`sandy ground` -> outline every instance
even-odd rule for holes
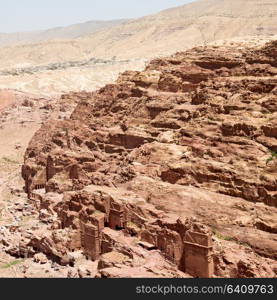
[[[10,105],[15,101],[15,97],[13,93],[11,91],[5,90],[1,90],[0,93],[0,112],[6,107]]]

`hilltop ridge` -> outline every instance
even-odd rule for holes
[[[11,47],[0,47],[0,87],[6,87],[18,89],[22,89],[27,92],[34,92],[38,93],[41,88],[44,93],[52,91],[63,93],[71,90],[76,91],[81,89],[89,91],[102,85],[95,83],[95,75],[100,69],[91,64],[78,67],[71,63],[83,61],[105,59],[108,63],[102,67],[108,70],[102,75],[110,77],[105,82],[112,82],[120,72],[131,68],[141,70],[147,61],[155,57],[167,55],[193,47],[213,44],[218,41],[222,43],[239,40],[272,40],[277,33],[277,0],[200,0],[192,3],[163,11],[159,13],[137,19],[125,21],[121,24],[105,23],[108,27],[78,38],[70,39],[58,39],[23,45],[15,45]],[[33,72],[29,69],[44,66],[44,71]],[[51,68],[60,64],[67,69]],[[122,60],[129,62],[122,65]],[[80,82],[75,79],[80,77]]]

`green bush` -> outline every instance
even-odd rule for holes
[[[266,164],[267,164],[275,159],[277,159],[277,153],[273,151],[271,151],[271,156],[267,159]]]

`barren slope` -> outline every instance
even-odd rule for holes
[[[235,37],[258,36],[265,36],[277,33],[277,1],[251,0],[202,0],[176,8],[167,10],[155,15],[131,21],[116,28],[95,35],[83,40],[84,44],[88,42],[95,47],[94,50],[97,55],[101,55],[103,52],[107,55],[118,55],[122,57],[130,56],[135,57],[139,56],[145,57],[161,55],[172,53],[178,50],[182,50],[197,45],[204,45],[210,42],[217,40],[227,39]]]
[[[82,99],[69,119],[46,122],[34,136],[26,152],[22,172],[29,197],[41,212],[39,218],[43,224],[41,228],[32,227],[32,236],[28,236],[21,228],[17,230],[24,238],[20,249],[31,256],[43,253],[61,264],[74,265],[73,254],[83,257],[79,251],[99,264],[89,267],[88,276],[94,277],[149,276],[160,277],[167,276],[178,277],[187,276],[182,254],[182,242],[186,237],[187,230],[200,230],[201,234],[213,233],[213,248],[214,276],[233,277],[276,277],[276,225],[277,207],[276,135],[277,41],[256,49],[234,46],[197,48],[163,59],[153,60],[143,72],[126,72],[119,77],[117,84],[108,85],[93,94],[69,95],[63,97],[64,104],[71,99]],[[95,224],[100,225],[100,252],[94,253],[88,242],[85,230],[93,230]],[[14,255],[15,251],[7,230],[5,252]],[[137,254],[146,249],[150,251],[139,254],[143,259],[138,262]],[[149,266],[148,254],[153,256],[153,265]],[[167,265],[159,255],[163,255],[172,265]]]
[[[26,32],[6,33],[0,33],[0,46],[6,46],[10,45],[28,43],[32,43],[46,41],[52,39],[71,39],[80,37],[88,34],[92,34],[98,31],[118,25],[128,21],[121,19],[123,20],[99,21],[90,21],[83,23],[71,25],[69,26],[52,28],[47,30],[42,30]]]
[[[201,0],[176,8],[167,10],[157,14],[130,21],[121,25],[97,32],[93,35],[71,41],[56,41],[49,44],[41,43],[30,45],[1,49],[1,66],[9,66],[9,53],[13,53],[13,64],[23,63],[44,63],[49,62],[50,55],[54,61],[79,60],[82,58],[86,58],[91,55],[102,57],[108,57],[117,56],[125,58],[128,57],[152,57],[161,54],[172,53],[196,45],[201,45],[216,40],[227,39],[235,37],[258,36],[268,36],[277,33],[277,0]],[[65,52],[60,52],[60,47],[64,47]]]
[[[51,40],[44,42],[0,48],[0,88],[6,87],[39,93],[40,88],[43,92],[64,92],[72,90],[76,91],[82,89],[89,91],[102,85],[103,81],[95,82],[100,68],[92,64],[88,67],[86,62],[105,58],[108,62],[102,66],[105,70],[102,77],[106,77],[106,72],[115,74],[115,76],[107,76],[106,82],[114,80],[118,70],[123,71],[127,69],[142,69],[145,60],[162,55],[174,54],[177,50],[184,50],[196,45],[203,45],[228,39],[242,39],[264,38],[268,39],[277,34],[277,0],[200,0],[187,5],[164,11],[157,14],[130,21],[120,25],[110,27],[80,38],[57,40]],[[128,60],[127,64],[121,61]]]

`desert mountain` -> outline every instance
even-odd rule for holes
[[[45,32],[41,34],[42,38],[59,37],[66,37],[70,39],[58,39],[30,44],[0,48],[0,88],[13,88],[29,92],[42,93],[56,93],[83,90],[90,91],[108,82],[112,82],[117,77],[118,73],[128,69],[142,70],[145,65],[145,61],[153,57],[173,54],[175,52],[199,45],[203,46],[217,41],[224,44],[226,40],[251,39],[261,40],[262,38],[271,39],[273,35],[277,34],[277,0],[200,0],[186,5],[163,11],[157,14],[125,22],[119,25],[113,23],[89,24],[77,25],[67,28]],[[72,39],[87,30],[91,27],[95,29],[95,33]],[[99,30],[101,26],[107,26],[107,28]]]
[[[64,39],[0,48],[0,170],[0,277],[182,277],[277,277],[277,271],[277,170],[277,100],[277,41],[275,21],[277,0],[251,1],[204,0],[176,8],[79,38]],[[144,67],[144,63],[152,56],[158,56]],[[105,85],[116,77],[118,73],[122,73],[114,83]],[[183,50],[165,57],[158,55]],[[66,90],[76,91],[54,96]]]
[[[94,53],[98,55],[104,53],[107,55],[115,55],[137,57],[138,56],[156,56],[160,54],[170,53],[197,45],[204,45],[213,41],[237,37],[254,36],[267,36],[277,33],[277,0],[201,0],[182,6],[164,11],[160,13],[135,20],[82,40],[84,44],[89,43],[94,49]]]
[[[46,30],[42,30],[27,32],[5,33],[0,33],[0,46],[5,46],[22,43],[29,43],[40,42],[52,39],[72,39],[80,37],[86,35],[121,24],[128,20],[120,19],[122,20],[100,21],[90,21],[63,27],[59,27],[53,28]]]
[[[142,72],[126,71],[118,79],[116,83],[107,85],[95,92],[82,92],[65,94],[55,101],[51,99],[24,99],[22,95],[14,95],[18,105],[5,110],[1,117],[0,137],[6,133],[0,176],[6,179],[2,187],[2,204],[0,259],[8,266],[18,257],[24,258],[16,268],[16,274],[26,277],[95,277],[99,278],[138,277],[277,277],[277,223],[276,159],[277,143],[276,99],[277,91],[277,41],[258,47],[246,47],[242,45],[197,47],[168,57],[153,60]],[[14,143],[24,133],[29,133],[36,131],[27,148],[26,141]],[[18,178],[20,161],[28,199],[22,189],[23,181]],[[8,268],[0,268],[0,277],[10,275]],[[20,156],[26,147],[24,162]],[[13,144],[9,139],[13,134]]]

